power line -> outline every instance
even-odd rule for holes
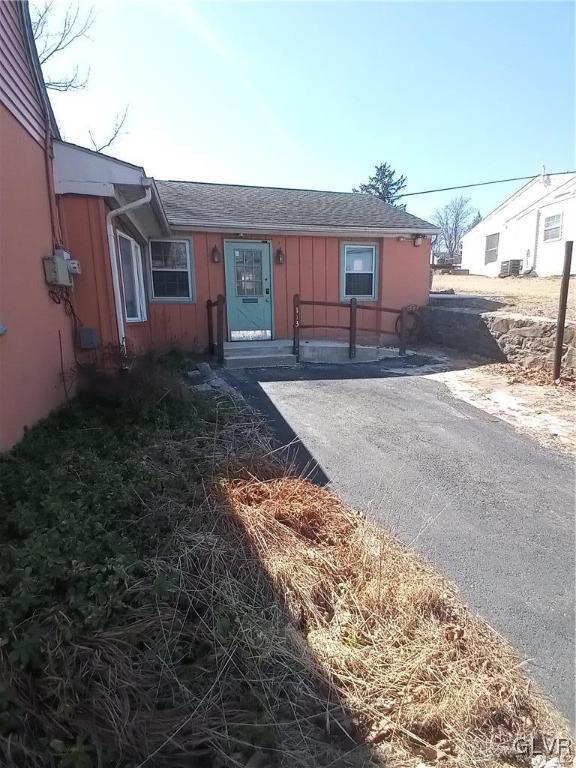
[[[524,180],[531,180],[536,178],[542,174],[536,174],[536,175],[488,181],[442,188],[425,190],[420,192],[404,193],[398,196],[400,198],[437,192],[449,191],[474,187],[496,184]],[[565,172],[546,173],[545,176],[550,176],[561,175],[571,173],[576,173],[576,171],[563,171]]]

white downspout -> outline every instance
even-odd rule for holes
[[[147,188],[143,197],[116,209],[109,211],[106,216],[106,221],[114,294],[117,327],[119,340],[120,350],[124,354],[126,350],[125,339],[125,325],[121,291],[116,246],[116,240],[112,220],[117,216],[139,207],[151,201],[152,192],[150,180],[145,179],[142,184]]]

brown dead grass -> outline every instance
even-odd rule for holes
[[[550,368],[542,367],[529,367],[518,364],[506,363],[500,363],[489,366],[490,371],[498,375],[506,376],[509,384],[528,384],[540,386],[551,386],[559,390],[576,393],[576,372],[572,369],[566,370],[562,372],[558,381],[554,381]]]
[[[543,316],[557,318],[560,287],[560,277],[542,278],[496,278],[474,275],[443,275],[435,273],[433,279],[432,290],[436,291],[452,289],[456,292],[479,295],[502,301],[504,309],[525,314]],[[567,319],[576,321],[576,277],[572,277],[568,300]]]
[[[523,670],[520,657],[493,629],[467,609],[455,588],[428,565],[389,534],[363,520],[332,493],[299,479],[228,481],[223,490],[226,504],[234,511],[303,636],[301,642],[350,711],[358,738],[391,750],[389,766],[417,765],[423,760],[447,759],[453,765],[483,766],[519,764],[511,754],[513,739],[520,735],[558,733],[565,727],[560,717],[536,691]]]
[[[520,659],[498,635],[465,607],[453,586],[385,531],[370,525],[328,491],[290,476],[260,418],[244,405],[221,400],[217,420],[177,434],[159,430],[145,457],[148,469],[163,479],[161,490],[146,499],[145,517],[174,522],[157,556],[140,564],[140,577],[130,588],[134,603],[116,623],[100,631],[70,636],[71,619],[61,611],[52,610],[42,623],[47,649],[42,669],[31,674],[0,654],[0,697],[9,698],[7,714],[17,719],[16,727],[5,733],[6,720],[0,720],[0,766],[15,768],[349,768],[416,768],[439,757],[458,767],[526,765],[509,753],[516,736],[560,733],[564,724],[522,672]]]

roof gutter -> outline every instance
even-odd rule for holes
[[[113,224],[113,219],[150,202],[152,197],[152,188],[150,179],[143,179],[143,185],[145,188],[145,193],[143,197],[116,209],[109,211],[106,216],[106,222],[114,295],[117,327],[120,350],[122,354],[126,354],[125,322],[122,304],[122,297],[120,285],[120,277],[116,246],[116,241]]]

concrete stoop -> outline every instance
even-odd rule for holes
[[[300,361],[292,352],[292,340],[275,340],[268,341],[227,342],[224,346],[224,366],[228,368],[256,368],[282,366],[296,366],[298,362],[305,363],[334,364],[348,364],[374,362],[393,357],[398,357],[398,349],[393,347],[357,345],[355,358],[350,359],[348,342],[321,340],[306,340],[300,342]]]
[[[255,368],[285,366],[295,366],[298,362],[296,357],[292,352],[292,342],[288,340],[275,340],[271,341],[255,341],[227,342],[224,346],[224,366],[228,368]]]

